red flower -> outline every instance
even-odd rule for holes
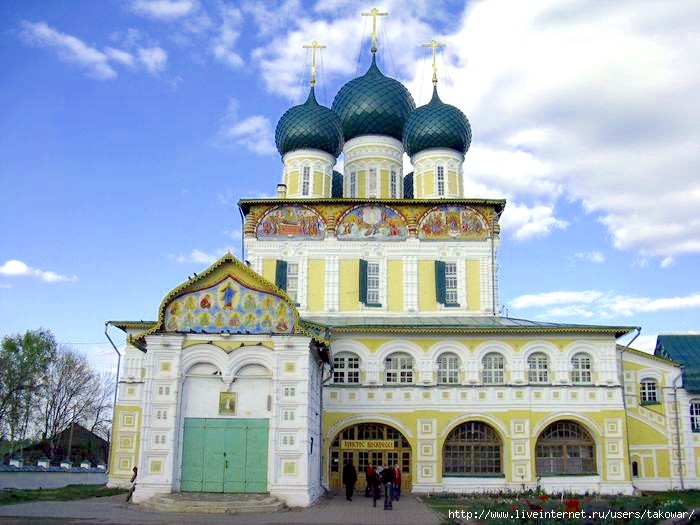
[[[568,499],[564,501],[565,511],[568,512],[577,512],[581,510],[580,500],[576,499]]]

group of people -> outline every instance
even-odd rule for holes
[[[368,465],[365,471],[366,484],[365,493],[365,497],[372,497],[375,508],[378,500],[384,497],[384,510],[392,510],[392,501],[399,501],[401,493],[401,467],[397,464],[392,467],[384,466],[386,467],[379,466],[375,469],[373,465]],[[354,488],[357,481],[357,472],[352,460],[348,460],[343,468],[342,479],[346,489],[346,497],[347,501],[352,501],[352,497],[354,493]]]

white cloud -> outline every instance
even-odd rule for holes
[[[601,252],[595,251],[590,252],[579,252],[575,254],[575,258],[584,260],[595,263],[601,263],[605,261],[605,256]]]
[[[171,256],[177,263],[192,263],[206,265],[210,265],[219,259],[229,251],[233,253],[234,250],[230,247],[224,247],[226,248],[221,248],[212,252],[206,252],[198,249],[194,249],[186,254],[180,254]]]
[[[43,282],[77,281],[77,276],[67,276],[51,271],[40,270],[29,266],[22,261],[13,259],[5,262],[0,268],[0,275],[11,277],[26,276],[34,276],[40,278]]]
[[[161,20],[170,21],[185,17],[193,13],[198,9],[199,3],[195,0],[133,0],[131,3],[131,9],[136,13]]]
[[[138,50],[139,61],[143,64],[150,73],[155,74],[160,72],[165,69],[167,58],[167,54],[161,47],[153,47],[149,48],[142,48]]]
[[[501,218],[500,222],[504,230],[514,231],[514,237],[519,240],[524,240],[546,236],[554,229],[567,229],[568,222],[555,218],[553,207],[546,205],[540,205],[536,204],[529,207],[516,202],[509,202]]]
[[[134,63],[134,58],[132,54],[115,48],[109,47],[104,47],[104,53],[111,59],[127,66],[132,66]]]
[[[277,151],[273,140],[274,134],[271,122],[268,118],[261,115],[252,116],[241,119],[238,115],[238,101],[232,100],[229,104],[216,138],[216,144],[225,147],[236,147],[241,146],[257,154],[264,155],[273,154]]]
[[[110,66],[108,55],[86,44],[81,40],[75,37],[58,31],[50,27],[44,22],[34,22],[22,21],[22,37],[29,43],[37,46],[54,48],[60,58],[66,61],[78,64],[85,68],[90,76],[99,79],[110,79],[117,76],[116,71]]]
[[[605,318],[611,318],[619,316],[628,317],[644,313],[652,313],[700,308],[700,293],[682,296],[663,298],[653,298],[618,295],[613,293],[595,290],[583,291],[558,291],[523,295],[515,298],[508,304],[514,309],[540,309],[540,317],[552,318],[561,317],[589,317],[598,316]]]
[[[469,3],[458,31],[442,36],[448,45],[445,52],[458,93],[450,93],[444,82],[439,84],[442,99],[463,109],[472,123],[475,141],[465,164],[465,178],[470,188],[484,189],[516,200],[519,206],[529,209],[539,204],[551,209],[554,220],[568,221],[557,204],[562,198],[580,203],[586,212],[597,217],[609,233],[615,248],[662,260],[661,267],[667,267],[675,256],[700,252],[700,220],[696,212],[700,203],[700,149],[700,108],[695,99],[700,86],[700,71],[696,66],[700,52],[700,4],[679,1],[625,0],[587,5],[550,0],[536,3],[495,0]],[[505,20],[502,15],[505,10],[511,15]]]
[[[242,58],[235,50],[235,46],[240,34],[240,29],[243,19],[241,11],[233,6],[221,4],[220,9],[221,22],[216,37],[212,40],[211,47],[211,51],[216,58],[227,65],[236,68],[241,67],[244,63]]]

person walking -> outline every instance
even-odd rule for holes
[[[342,481],[346,488],[346,497],[347,501],[352,501],[352,496],[354,492],[354,487],[357,481],[357,473],[354,465],[352,460],[347,460],[343,468],[342,477]]]
[[[394,471],[391,467],[385,466],[382,471],[381,478],[382,483],[384,486],[384,510],[392,510],[392,486],[394,479]]]
[[[372,490],[371,481],[375,473],[374,467],[370,464],[366,467],[365,472],[366,485],[365,490],[365,497],[372,497]]]
[[[382,496],[382,485],[380,477],[376,470],[373,469],[372,475],[368,478],[368,484],[373,501],[373,506],[376,507],[377,506],[377,502]]]
[[[401,494],[401,470],[399,464],[396,464],[394,467],[393,493],[393,501],[399,501]]]

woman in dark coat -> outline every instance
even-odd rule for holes
[[[346,497],[347,501],[352,501],[352,496],[354,492],[354,487],[357,480],[357,473],[352,461],[353,460],[348,460],[343,468],[342,477],[342,481],[346,488]]]

